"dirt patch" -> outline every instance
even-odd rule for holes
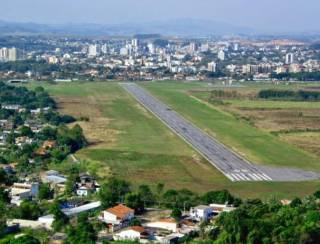
[[[84,99],[79,98],[61,97],[55,97],[57,104],[59,112],[63,114],[68,114],[73,116],[77,118],[85,117],[89,119],[89,121],[76,121],[83,129],[85,135],[90,144],[88,148],[100,148],[111,147],[115,146],[117,136],[120,132],[109,127],[111,120],[102,116],[102,112],[98,103],[97,102],[95,97],[91,96]]]
[[[298,147],[315,154],[320,157],[320,132],[305,132],[303,133],[298,133],[284,134],[280,135],[280,138],[285,141],[295,145]]]

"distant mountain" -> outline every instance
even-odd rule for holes
[[[111,24],[47,24],[25,23],[20,23],[0,21],[0,34],[43,34],[66,35],[86,35],[90,36],[109,35],[132,35],[144,33],[156,33],[164,35],[191,36],[223,35],[236,34],[253,34],[255,31],[249,28],[229,24],[225,23],[205,20],[179,19],[179,20],[145,23],[133,23]]]

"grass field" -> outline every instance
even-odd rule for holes
[[[252,126],[248,123],[238,120],[232,115],[219,109],[212,105],[206,104],[188,95],[185,91],[186,84],[181,85],[164,85],[159,83],[144,85],[147,89],[167,103],[187,118],[234,150],[253,162],[260,164],[276,166],[294,167],[303,169],[320,171],[320,161],[317,157],[313,155],[281,141],[276,137],[266,132],[260,130]]]
[[[248,122],[259,129],[269,132],[275,132],[272,134],[278,134],[280,139],[282,139],[288,143],[319,156],[320,146],[318,138],[320,137],[320,102],[311,102],[277,100],[279,101],[256,99],[249,99],[248,93],[249,95],[256,94],[262,87],[253,86],[249,86],[245,89],[237,88],[236,92],[242,96],[241,98],[216,98],[220,101],[219,103],[215,102],[215,106],[224,111],[226,111],[238,118]],[[190,95],[207,102],[210,96],[210,92],[205,90],[194,92],[189,92]],[[285,86],[280,86],[282,90],[284,87],[292,90],[302,89],[300,88],[307,89],[320,90],[320,87],[315,84],[311,84],[303,86],[300,84],[297,88]]]
[[[239,196],[246,197],[275,198],[302,196],[313,192],[320,187],[320,182],[284,183],[272,183],[268,182],[256,183],[243,182],[239,183],[232,183],[174,134],[142,107],[116,83],[75,83],[55,85],[42,84],[54,97],[57,101],[61,112],[79,117],[84,116],[89,117],[90,122],[79,122],[84,129],[85,134],[91,143],[89,147],[78,152],[76,156],[82,160],[84,165],[103,179],[112,174],[127,180],[136,185],[144,183],[152,185],[162,182],[166,184],[167,188],[186,188],[201,193],[211,190],[227,189]],[[243,155],[259,163],[285,165],[293,165],[299,167],[320,170],[317,158],[280,141],[276,138],[258,130],[253,129],[246,124],[239,123],[230,115],[215,109],[188,96],[185,91],[189,89],[203,88],[207,85],[202,83],[180,84],[157,84],[144,85],[145,87],[171,105],[189,119],[216,136],[223,139],[226,144],[231,143],[232,147]],[[40,84],[32,84],[32,88]]]

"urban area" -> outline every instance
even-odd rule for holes
[[[319,80],[320,63],[319,65],[320,47],[311,40],[298,41],[285,39],[223,38],[219,39],[211,38],[195,39],[162,37],[158,35],[138,35],[131,38],[112,38],[106,39],[59,37],[48,38],[44,36],[36,37],[2,37],[0,41],[0,78],[5,79],[63,81],[84,80],[164,80],[206,80],[223,79],[229,82],[250,80],[254,81],[309,80]]]

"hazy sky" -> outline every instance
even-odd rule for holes
[[[143,22],[178,19],[182,18],[205,19],[225,22],[242,26],[253,27],[262,30],[294,30],[298,31],[309,30],[319,30],[320,16],[320,0],[0,0],[0,7],[1,11],[0,20],[5,20],[23,22],[28,21],[42,23],[102,23]]]

